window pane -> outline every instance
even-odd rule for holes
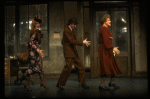
[[[28,23],[29,21],[29,29],[30,31],[33,27],[32,26],[32,21],[34,17],[31,18],[30,17]]]
[[[20,31],[27,31],[28,29],[28,18],[21,18],[20,21],[19,26],[20,24]]]
[[[40,30],[47,30],[47,17],[42,18],[40,19],[44,22],[43,23],[41,26]]]
[[[5,57],[12,56],[16,55],[15,54],[15,46],[16,48],[15,43],[15,32],[8,32],[7,30],[7,51],[6,52],[8,56]]]
[[[101,19],[104,14],[108,13],[108,11],[96,11],[96,30],[99,36],[99,31],[101,27],[102,23],[101,25]]]
[[[18,53],[26,53],[28,50],[26,44],[20,44],[19,47]]]
[[[7,31],[11,31],[15,32],[15,19],[7,19],[6,26],[7,24]]]
[[[96,31],[97,35],[96,33],[97,37],[97,42],[99,38],[99,32],[102,25],[101,23],[101,19],[104,14],[108,13],[108,11],[96,11]],[[99,43],[97,43],[97,48],[99,48]],[[98,51],[98,50],[97,49],[97,51]]]
[[[36,15],[40,15],[43,22],[43,23],[40,29],[41,31],[44,35],[43,40],[42,38],[41,46],[44,51],[43,53],[46,55],[44,56],[48,56],[48,37],[47,33],[48,35],[47,30],[47,4],[40,4],[38,5],[24,5],[20,6],[20,24],[19,22],[20,27],[20,31],[19,46],[20,47],[19,52],[26,52],[27,50],[26,44],[29,34],[30,30],[33,28],[32,25],[32,21],[35,16]],[[42,30],[46,30],[47,31],[42,31]],[[28,8],[29,6],[29,10],[28,12]]]
[[[47,4],[41,4],[39,5],[38,6],[38,11],[39,13],[38,14],[42,17],[46,17],[47,15]]]
[[[20,31],[20,42],[18,43],[22,44],[26,44],[29,34],[29,32],[27,31]]]
[[[48,37],[47,33],[48,35],[47,31],[41,31],[43,34],[44,35],[41,42],[41,47],[44,51],[43,52],[45,56],[48,56],[48,46],[49,48],[48,43]]]
[[[7,45],[14,45],[15,43],[15,32],[11,32],[7,31]]]
[[[28,31],[21,31],[20,33],[19,46],[19,53],[23,53],[27,52],[27,48],[26,43],[28,39],[29,33]]]
[[[15,54],[15,49],[14,51],[15,46],[13,45],[7,45],[7,48],[8,56],[5,57],[12,56],[16,55]]]
[[[28,5],[24,5],[20,6],[20,18],[27,17],[28,17]]]
[[[15,6],[7,6],[7,18],[15,18]]]
[[[36,15],[38,15],[38,12],[37,5],[29,5],[29,17],[33,17],[32,18]]]
[[[127,30],[127,24],[126,11],[116,11],[114,12],[115,24],[114,22],[115,28],[115,40],[114,38],[115,42],[116,45],[114,46],[119,46],[119,50],[123,52],[127,52],[128,50],[128,30],[127,32],[128,28]]]

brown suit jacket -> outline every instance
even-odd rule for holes
[[[80,41],[76,40],[75,35],[69,28],[68,26],[64,31],[63,34],[62,42],[63,46],[64,55],[65,59],[67,57],[74,57],[78,56],[78,55],[75,45],[83,45],[83,41]]]

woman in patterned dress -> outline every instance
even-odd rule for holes
[[[32,25],[33,27],[29,34],[29,36],[28,40],[26,44],[28,46],[28,50],[29,58],[28,57],[29,63],[29,67],[27,73],[27,79],[25,84],[24,87],[28,89],[26,90],[32,90],[29,88],[30,76],[31,75],[35,73],[39,73],[39,74],[41,81],[40,86],[42,86],[47,89],[49,88],[44,84],[45,80],[43,78],[43,73],[44,73],[42,69],[42,64],[43,66],[41,58],[45,57],[43,56],[45,55],[41,52],[44,50],[41,50],[40,46],[41,40],[43,37],[43,35],[39,29],[41,24],[42,24],[42,20],[40,18],[39,20],[39,16],[37,19],[37,16],[35,16],[32,21]]]

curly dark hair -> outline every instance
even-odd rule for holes
[[[107,18],[110,18],[110,15],[108,14],[104,14],[101,19],[101,23],[103,26],[104,22],[106,22]]]

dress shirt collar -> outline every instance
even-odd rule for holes
[[[69,29],[72,31],[72,29],[68,24]]]

